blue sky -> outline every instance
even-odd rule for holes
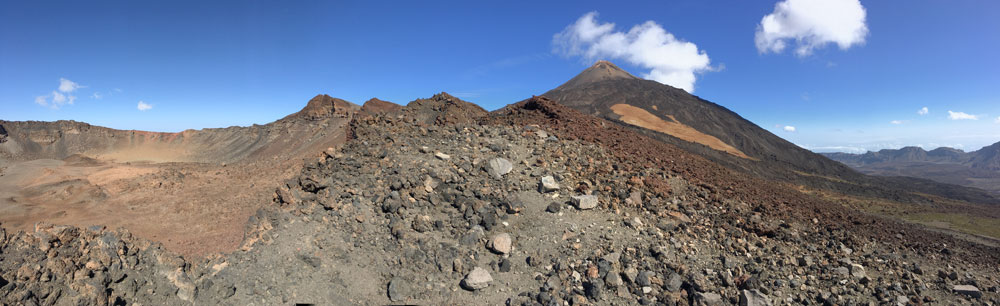
[[[862,1],[864,36],[822,38],[804,55],[795,50],[817,36],[779,36],[788,47],[778,53],[755,42],[764,15],[777,14],[776,1],[667,1],[624,3],[575,1],[570,4],[539,1],[482,3],[475,1],[450,3],[287,1],[283,2],[231,1],[4,1],[0,6],[0,120],[76,120],[114,128],[165,131],[268,123],[298,110],[314,95],[324,93],[360,104],[372,96],[402,104],[445,91],[493,110],[560,85],[599,58],[607,58],[636,75],[649,76],[660,67],[674,67],[676,58],[641,49],[632,59],[605,44],[591,53],[566,51],[554,37],[590,13],[597,25],[614,24],[610,32],[625,32],[650,20],[678,43],[692,43],[711,63],[694,67],[691,88],[695,94],[733,110],[762,127],[801,146],[820,151],[858,151],[916,145],[931,148],[944,145],[973,150],[1000,140],[1000,1]],[[848,17],[823,22],[850,22]],[[799,45],[795,38],[808,37]],[[925,106],[928,114],[917,114]]]

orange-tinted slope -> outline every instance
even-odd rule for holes
[[[672,116],[668,116],[670,121],[664,120],[640,108],[626,104],[614,104],[610,109],[616,114],[620,116],[620,120],[626,123],[667,134],[681,139],[686,141],[703,144],[713,149],[725,152],[741,158],[750,158],[742,152],[717,138],[713,136],[702,133],[691,127],[679,122]]]

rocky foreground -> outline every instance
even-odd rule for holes
[[[797,194],[787,186],[754,181],[629,132],[608,122],[582,115],[539,97],[490,114],[444,94],[398,112],[354,117],[349,143],[339,150],[327,150],[274,193],[274,202],[249,220],[241,251],[192,262],[121,230],[40,225],[31,233],[0,233],[0,302],[7,304],[193,304],[263,305],[305,303],[328,305],[356,304],[659,305],[767,305],[998,304],[1000,284],[997,250],[850,211]]]

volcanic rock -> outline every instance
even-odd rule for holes
[[[409,289],[407,283],[402,279],[398,277],[393,277],[390,281],[388,285],[387,290],[388,295],[392,301],[397,302],[406,300],[406,295]]]
[[[540,192],[546,193],[548,192],[557,191],[560,187],[558,183],[556,183],[554,176],[545,176],[541,178],[540,185]]]
[[[468,290],[477,290],[485,288],[489,286],[493,279],[488,271],[480,267],[475,267],[461,282],[462,287]]]
[[[510,253],[512,249],[512,245],[513,241],[510,235],[506,233],[502,233],[494,236],[489,240],[488,246],[490,250],[499,254],[505,255]]]
[[[572,196],[571,198],[573,205],[577,207],[577,209],[583,210],[587,210],[595,208],[598,204],[598,200],[596,196],[592,195],[580,195],[578,196]]]
[[[740,295],[739,306],[771,306],[772,304],[770,298],[762,293],[756,289],[751,290],[742,290]]]
[[[512,163],[508,160],[504,158],[493,158],[488,163],[488,172],[495,177],[499,179],[504,175],[510,172],[513,168]]]
[[[968,296],[974,298],[978,298],[982,297],[982,293],[977,287],[970,285],[954,285],[952,290],[957,293]]]
[[[702,305],[706,306],[715,305],[724,305],[721,295],[714,293],[710,293],[698,292],[694,294],[693,302],[694,301],[693,305]]]

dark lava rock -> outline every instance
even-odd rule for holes
[[[586,295],[589,299],[594,300],[600,298],[604,285],[603,281],[600,279],[595,279],[584,283],[584,288]]]
[[[664,284],[665,289],[671,292],[678,292],[683,284],[683,279],[680,275],[676,273],[672,273],[669,277],[667,283]]]
[[[502,272],[510,272],[511,268],[511,262],[507,259],[505,258],[501,260],[499,264],[499,271]]]
[[[643,287],[652,285],[651,284],[651,278],[656,275],[655,274],[654,272],[650,271],[643,271],[638,274],[636,281],[638,285]]]
[[[552,213],[558,213],[561,209],[561,204],[557,202],[552,202],[547,206],[546,211]]]

